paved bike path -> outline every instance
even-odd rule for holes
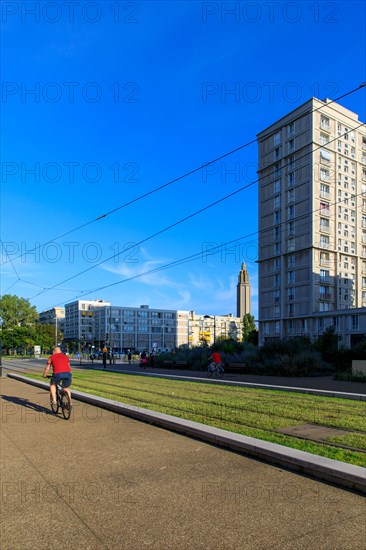
[[[363,547],[366,536],[366,500],[361,496],[212,446],[84,403],[74,402],[72,418],[67,421],[50,414],[47,391],[4,377],[1,381],[2,396],[1,457],[2,485],[1,541],[3,550],[76,548],[120,550],[150,548],[162,550],[199,549],[292,550],[296,549],[319,550],[355,550]]]

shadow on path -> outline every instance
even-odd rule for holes
[[[45,414],[54,416],[54,413],[48,408],[39,404],[32,402],[27,399],[23,399],[18,397],[19,396],[11,396],[3,395],[0,397],[4,400],[14,404],[17,405],[24,407],[33,411],[40,412]]]

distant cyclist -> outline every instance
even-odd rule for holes
[[[49,358],[46,365],[43,375],[44,378],[46,378],[50,368],[52,366],[53,373],[50,382],[50,390],[53,404],[56,405],[56,384],[59,384],[62,380],[62,386],[64,390],[68,393],[71,401],[71,393],[69,388],[71,384],[72,380],[72,376],[70,366],[70,362],[68,356],[64,355],[59,347],[55,347],[52,354]]]
[[[217,365],[221,364],[221,358],[220,354],[216,349],[209,358],[211,361],[209,368],[212,369],[216,367]]]

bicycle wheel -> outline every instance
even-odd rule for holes
[[[217,366],[217,374],[218,378],[222,378],[224,374],[224,370],[223,367],[219,366],[218,368]]]
[[[213,368],[212,370],[211,366],[208,367],[207,375],[208,377],[212,377],[213,373]]]
[[[56,404],[53,404],[51,392],[50,395],[50,403],[51,409],[54,414],[57,414],[59,409],[59,400],[58,391],[56,388]]]
[[[67,420],[70,418],[71,412],[71,403],[69,395],[66,391],[63,391],[61,395],[61,405],[63,417]]]

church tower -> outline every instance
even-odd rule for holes
[[[244,315],[251,312],[250,303],[251,298],[250,294],[250,287],[249,274],[246,268],[245,262],[243,263],[238,277],[237,292],[237,317],[242,319]]]

